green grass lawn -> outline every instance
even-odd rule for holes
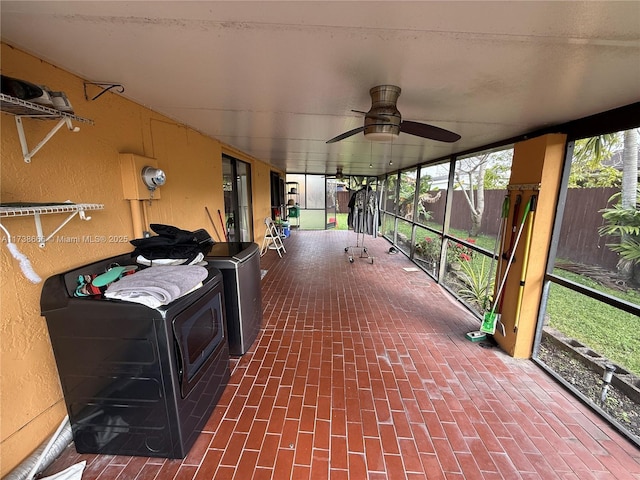
[[[622,311],[597,300],[552,283],[547,306],[547,314],[550,326],[579,341],[600,354],[637,375],[640,375],[640,322],[637,316]],[[600,285],[586,277],[563,271],[561,276],[640,305],[640,293],[632,290],[626,292],[614,291]]]

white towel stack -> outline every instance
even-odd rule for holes
[[[138,303],[154,308],[167,304],[201,287],[208,274],[207,269],[201,266],[191,265],[182,265],[180,266],[157,266],[144,269],[130,275],[125,276],[109,285],[104,296],[108,298]]]

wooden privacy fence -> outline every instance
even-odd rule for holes
[[[348,203],[350,199],[351,193],[350,191],[338,191],[336,199],[337,199],[337,213],[348,213]]]
[[[614,270],[620,256],[608,248],[605,244],[616,242],[615,237],[599,237],[598,228],[603,225],[601,210],[607,207],[609,198],[620,190],[613,188],[577,188],[568,190],[560,239],[558,245],[557,258],[583,264],[597,265]],[[499,228],[502,203],[507,190],[486,190],[485,195],[485,207],[481,225],[480,233],[496,237]],[[455,190],[453,196],[451,222],[451,228],[469,232],[472,224],[468,205],[462,191]],[[427,211],[431,211],[433,218],[444,218],[444,210],[446,193],[444,190],[438,202],[426,205]],[[520,210],[520,216],[523,211],[524,205]]]

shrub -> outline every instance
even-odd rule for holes
[[[439,237],[432,237],[426,236],[425,238],[416,244],[416,252],[423,258],[430,261],[434,262],[438,262],[440,258],[441,246],[441,241]]]
[[[450,241],[448,245],[446,258],[449,264],[456,262],[462,263],[471,261],[474,255],[474,251],[469,247],[466,246],[459,242],[455,242]],[[475,240],[471,238],[467,238],[465,241],[468,243],[475,243]]]
[[[492,273],[485,263],[486,257],[482,256],[481,263],[466,261],[461,262],[461,270],[457,276],[461,286],[457,292],[458,296],[472,305],[481,313],[490,309],[491,304],[493,300],[494,279],[489,277]]]

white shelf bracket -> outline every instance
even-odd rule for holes
[[[91,217],[86,215],[84,210],[77,210],[79,211],[72,212],[51,234],[45,237],[43,231],[40,217],[40,213],[34,213],[34,218],[37,235],[37,237],[40,241],[39,245],[41,249],[44,248],[47,242],[78,214],[81,220],[87,221],[91,220]]]
[[[15,116],[15,119],[23,155],[25,163],[30,163],[33,156],[57,133],[59,129],[66,124],[69,130],[73,132],[77,132],[81,129],[72,125],[71,118],[67,117],[60,118],[60,119],[47,135],[30,151],[27,143],[21,116]]]

